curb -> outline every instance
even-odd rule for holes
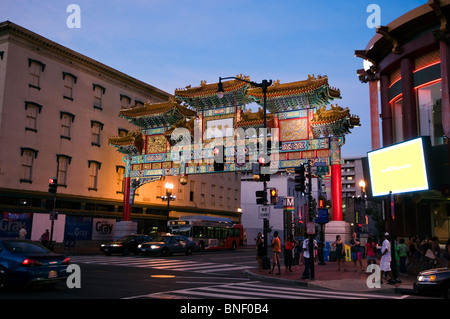
[[[315,284],[315,280],[309,282],[305,282],[301,281],[282,278],[278,278],[274,276],[270,276],[260,275],[248,270],[243,271],[249,278],[262,281],[281,284],[291,286],[296,286],[316,288],[332,291],[346,291],[345,289],[341,289],[335,288],[325,287],[318,284]],[[386,294],[409,295],[414,295],[416,294],[413,288],[399,287],[394,287],[390,288],[388,287],[378,289],[357,291],[350,291],[353,292],[363,293]]]
[[[280,283],[286,285],[297,286],[301,286],[306,287],[310,285],[306,282],[304,282],[293,280],[287,279],[274,277],[270,277],[256,274],[248,270],[243,271],[249,278],[269,282],[276,283]]]

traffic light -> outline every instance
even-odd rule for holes
[[[224,165],[225,161],[224,154],[224,149],[223,145],[218,145],[220,146],[215,146],[213,150],[214,156],[214,170],[215,172],[220,171],[224,171]]]
[[[362,232],[362,224],[357,224],[355,231],[358,235],[359,234]]]
[[[263,190],[261,191],[256,191],[256,203],[259,204],[263,205],[267,204],[267,192]]]
[[[306,180],[305,173],[305,168],[303,164],[298,167],[295,168],[295,175],[296,173],[295,180],[295,190],[300,192],[305,193],[306,189],[306,185],[305,184]]]
[[[57,190],[57,179],[55,176],[54,178],[50,178],[49,181],[49,187],[48,192],[51,193],[55,194]]]
[[[273,204],[277,204],[278,202],[278,190],[274,188],[270,190],[270,203]]]
[[[268,156],[260,156],[258,159],[259,165],[260,163],[260,168],[259,181],[270,181],[270,157]]]

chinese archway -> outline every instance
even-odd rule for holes
[[[255,158],[252,151],[253,142],[258,139],[258,134],[250,134],[263,127],[264,114],[261,108],[256,112],[252,112],[247,106],[263,107],[263,90],[239,79],[250,81],[248,77],[240,75],[235,79],[223,82],[224,97],[217,96],[217,83],[208,84],[204,81],[197,87],[188,87],[175,90],[174,95],[169,101],[122,109],[119,115],[138,127],[137,131],[129,132],[127,136],[109,138],[109,143],[124,155],[125,168],[124,181],[125,182],[123,221],[130,221],[130,205],[135,189],[144,184],[168,176],[214,173],[213,163],[214,159],[213,149],[218,136],[223,144],[226,159],[223,172],[251,171]],[[340,150],[345,141],[345,136],[354,127],[359,125],[359,117],[350,114],[350,109],[332,105],[327,110],[327,105],[340,97],[340,90],[329,86],[327,76],[309,76],[306,80],[282,84],[277,80],[269,86],[266,93],[267,127],[278,147],[271,152],[271,165],[276,165],[275,170],[291,169],[306,163],[331,166],[333,220],[342,221],[341,170],[341,161]],[[240,135],[235,132],[246,133]]]

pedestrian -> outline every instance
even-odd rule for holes
[[[368,266],[371,264],[376,264],[376,253],[375,248],[376,250],[376,245],[373,240],[372,236],[369,236],[367,241],[365,245],[366,256],[367,266]]]
[[[432,260],[433,266],[434,267],[442,267],[442,265],[440,257],[440,251],[439,241],[437,236],[434,236],[431,240],[431,249],[435,257],[433,261]]]
[[[419,249],[422,255],[423,267],[425,270],[430,268],[430,262],[432,259],[432,254],[430,250],[429,254],[428,251],[431,247],[431,240],[430,236],[426,236],[426,238],[422,240],[422,241],[419,246]],[[428,257],[427,254],[427,252],[428,253]]]
[[[21,226],[23,227],[19,230],[19,238],[21,239],[25,239],[27,234],[27,232],[25,228],[25,226]]]
[[[298,241],[298,244],[296,248],[299,255],[299,264],[304,264],[303,255],[303,240],[301,237]]]
[[[44,247],[48,247],[47,246],[49,239],[49,231],[47,228],[46,231],[42,234],[40,239],[41,243]]]
[[[262,259],[265,254],[264,246],[264,242],[262,234],[259,232],[256,239],[256,246],[257,254],[256,258],[258,263],[258,270],[260,273],[263,269],[262,264]]]
[[[407,247],[403,238],[401,238],[396,248],[398,255],[400,263],[400,271],[399,269],[400,275],[406,276],[407,274],[406,262],[408,255],[408,251]]]
[[[289,269],[289,272],[292,272],[292,269],[291,269],[293,261],[293,257],[294,247],[298,244],[293,237],[292,233],[288,238],[285,245],[285,261],[286,273]]]
[[[445,246],[445,250],[443,254],[444,260],[445,258],[447,268],[450,268],[450,239],[449,237]]]
[[[351,258],[354,264],[354,270],[356,273],[357,269],[357,262],[359,262],[361,270],[362,273],[363,271],[362,263],[361,259],[360,244],[360,240],[357,236],[356,232],[352,232],[352,238],[349,243],[349,245],[351,248]]]
[[[416,242],[416,236],[412,235],[409,237],[408,248],[408,261],[406,265],[406,267],[407,269],[409,265],[412,265],[412,271],[415,275],[416,273],[417,264],[416,255],[418,252],[417,253]]]
[[[277,275],[281,275],[280,264],[281,242],[278,236],[278,231],[275,231],[274,233],[274,237],[272,241],[273,249],[273,263],[271,271],[268,272],[273,275],[273,271],[276,265],[277,265],[278,269],[278,271]]]
[[[391,247],[390,243],[388,239],[390,234],[386,232],[383,237],[384,237],[384,239],[382,245],[381,253],[380,266],[381,274],[380,283],[383,283],[382,279],[387,277],[387,275],[391,276],[388,282],[390,284],[395,284],[391,271]]]
[[[308,279],[310,275],[310,270],[311,266],[310,260],[310,255],[311,255],[309,251],[309,239],[308,237],[303,240],[303,260],[305,264],[305,268],[303,271],[302,275],[302,279]],[[313,258],[315,257],[311,256]]]
[[[340,235],[336,235],[336,240],[331,244],[334,248],[335,246],[335,257],[337,261],[338,269],[338,271],[341,271],[341,260],[344,260],[344,264],[345,262],[345,248]],[[342,270],[346,271],[345,269]]]

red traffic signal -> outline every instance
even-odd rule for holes
[[[51,193],[56,193],[57,189],[57,178],[53,177],[55,178],[50,178],[49,181],[49,187],[48,192]]]

